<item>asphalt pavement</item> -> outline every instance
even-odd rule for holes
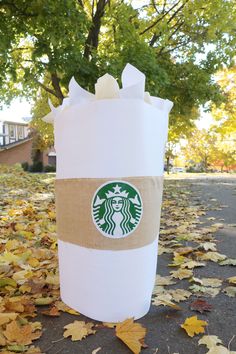
[[[218,252],[226,255],[230,258],[236,258],[236,227],[232,224],[236,224],[236,178],[230,176],[226,178],[212,177],[181,179],[177,183],[190,191],[191,203],[202,203],[208,210],[206,214],[200,218],[206,225],[210,224],[209,217],[214,217],[216,222],[224,223],[224,227],[213,236],[218,240],[217,245]],[[180,325],[186,317],[198,315],[189,310],[189,305],[194,299],[192,298],[181,303],[184,311],[176,311],[168,307],[160,306],[152,306],[148,314],[137,322],[143,324],[147,329],[146,343],[149,347],[141,351],[145,354],[203,354],[207,352],[205,346],[198,346],[199,335],[192,338],[188,337]],[[45,329],[42,337],[36,343],[46,354],[87,354],[100,347],[99,354],[128,354],[132,352],[115,336],[115,329],[101,328],[94,334],[81,341],[73,342],[69,339],[63,339],[63,327],[76,319],[90,321],[85,316],[76,317],[68,314],[62,314],[59,319],[42,316],[36,320],[41,320]],[[223,342],[226,347],[231,340],[230,349],[236,351],[236,316],[236,298],[229,297],[221,293],[214,298],[207,298],[208,302],[213,305],[213,311],[199,316],[209,322],[206,333],[218,336]],[[236,266],[221,266],[209,261],[206,267],[196,269],[196,275],[200,277],[211,277],[225,279],[236,275]],[[168,265],[172,255],[164,254],[158,257],[158,264],[157,271],[161,276],[169,275],[170,269]],[[180,287],[187,289],[189,285],[188,280],[183,280]],[[171,182],[170,178],[164,181],[166,186]],[[179,283],[175,287],[180,288]]]

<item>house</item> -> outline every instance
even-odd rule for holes
[[[29,127],[30,118],[8,118],[5,120],[0,118],[0,164],[14,165],[16,163],[21,163],[26,162],[30,165],[33,163],[32,158],[33,136]],[[41,159],[44,166],[50,165],[52,166],[56,166],[56,153],[54,147],[51,147],[41,153]]]
[[[28,124],[29,118],[22,119],[12,118],[14,119],[8,118],[5,120],[1,118],[0,121],[0,164],[7,164],[9,165],[17,163],[28,162],[30,165],[32,162],[31,154],[32,148],[32,138],[30,135],[30,130]]]
[[[0,145],[1,147],[5,146],[9,146],[10,144],[15,143],[28,138],[29,134],[28,122],[22,119],[18,120],[14,119],[16,120],[0,120]]]

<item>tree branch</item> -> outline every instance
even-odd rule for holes
[[[189,1],[190,0],[186,0],[171,16],[168,20],[167,23],[168,25],[177,15]],[[162,32],[158,33],[154,33],[149,43],[150,46],[153,46],[158,38],[161,36]],[[177,32],[176,30],[175,33]]]
[[[83,8],[84,8],[83,0],[78,0],[79,5]]]
[[[55,91],[56,95],[60,101],[61,102],[63,101],[64,97],[64,96],[61,90],[60,84],[60,80],[57,75],[56,73],[51,73],[51,75],[52,85]]]
[[[109,0],[98,0],[97,4],[96,11],[92,19],[92,23],[85,43],[84,58],[89,59],[90,54],[91,56],[92,49],[97,49],[98,45],[99,36],[101,25],[101,20],[105,12],[105,8],[106,6],[109,2]]]
[[[34,79],[35,82],[47,92],[53,95],[58,98],[58,97],[56,93],[56,92],[49,88],[45,85],[36,79]]]
[[[179,4],[181,0],[180,0],[172,6],[168,11],[161,16],[149,26],[146,29],[139,33],[141,35],[145,33],[157,25],[157,23],[158,23],[165,17]]]

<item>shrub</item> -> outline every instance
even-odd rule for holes
[[[44,172],[56,172],[56,166],[52,165],[46,165],[44,168]]]
[[[36,161],[38,162],[34,162],[32,166],[31,164],[29,167],[29,171],[32,172],[42,172],[43,170],[43,163],[40,161]]]
[[[21,167],[22,167],[24,171],[28,171],[29,169],[29,163],[27,162],[23,162],[22,164],[21,162]]]

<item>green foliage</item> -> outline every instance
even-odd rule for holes
[[[22,164],[21,162],[21,167],[22,167],[24,171],[28,171],[29,167],[29,163],[27,162],[23,162]]]
[[[209,131],[196,129],[192,131],[191,135],[189,136],[187,146],[183,150],[187,163],[189,172],[192,169],[197,169],[205,172],[213,168],[220,168],[222,171],[225,167],[227,171],[228,170],[235,169],[236,161],[236,136],[235,132],[226,138],[213,128]]]
[[[36,161],[31,165],[29,167],[29,172],[43,172],[43,163],[40,161]]]
[[[147,78],[147,88],[152,95],[157,95],[174,101],[175,105],[170,117],[170,122],[175,137],[185,136],[198,115],[198,106],[209,101],[218,104],[222,102],[221,87],[212,79],[212,75],[224,65],[229,66],[235,53],[235,32],[236,15],[235,2],[231,0],[193,0],[168,0],[163,2],[151,1],[146,5],[140,4],[138,9],[135,1],[111,0],[63,0],[53,1],[33,0],[26,3],[25,0],[11,1],[3,0],[0,5],[0,32],[5,34],[0,37],[0,89],[2,100],[8,102],[17,95],[33,98],[36,102],[33,125],[40,130],[43,144],[50,145],[52,141],[52,133],[49,127],[40,121],[47,109],[47,98],[55,97],[55,103],[60,104],[67,93],[69,80],[73,75],[83,88],[92,90],[98,77],[107,72],[119,78],[124,65],[129,62],[145,73]]]
[[[226,68],[217,73],[216,77],[217,81],[223,92],[224,98],[224,102],[222,102],[220,106],[213,105],[212,110],[212,114],[215,120],[216,125],[215,129],[222,135],[227,137],[236,131],[236,66],[234,62],[234,66],[228,69]]]
[[[44,172],[47,172],[45,173],[50,172],[56,172],[56,166],[50,165],[46,165],[44,168]]]

